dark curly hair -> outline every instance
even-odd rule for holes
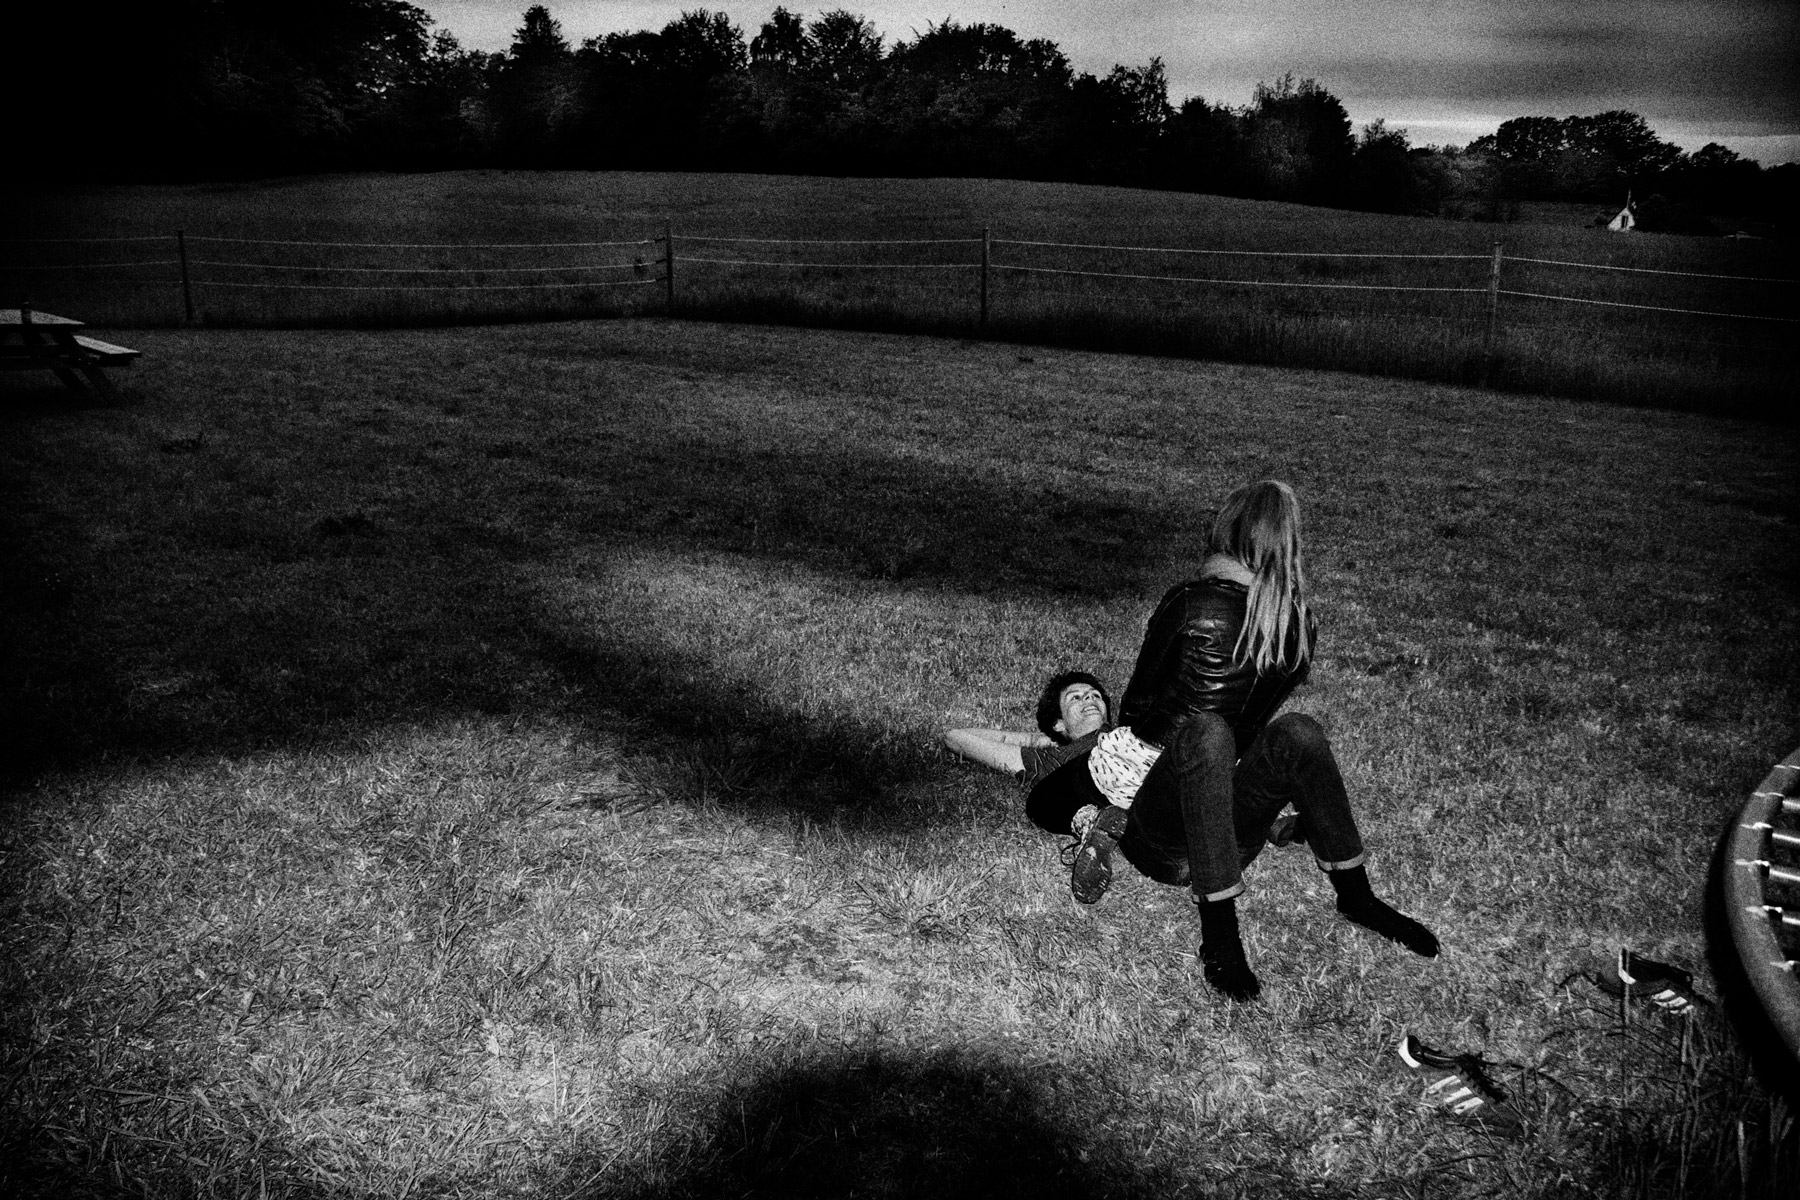
[[[1081,671],[1065,671],[1055,675],[1048,681],[1040,695],[1036,710],[1037,725],[1044,734],[1059,744],[1067,744],[1070,739],[1053,727],[1061,718],[1060,702],[1063,692],[1069,687],[1078,683],[1091,685],[1099,692],[1106,709],[1107,722],[1111,721],[1112,709],[1110,697],[1103,684],[1094,675]]]

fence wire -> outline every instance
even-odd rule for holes
[[[1098,280],[1182,287],[1489,297],[1489,322],[1524,329],[1494,307],[1501,299],[1571,305],[1636,314],[1653,313],[1780,326],[1800,324],[1795,317],[1500,286],[1498,273],[1468,285],[1196,276],[993,261],[991,250],[1002,247],[1140,257],[1170,256],[1364,263],[1380,279],[1384,262],[1495,263],[1498,271],[1512,265],[1756,285],[1792,286],[1800,282],[1789,278],[1637,267],[1496,253],[1419,253],[1205,248],[982,237],[890,238],[784,238],[724,235],[677,235],[672,230],[663,236],[620,240],[537,242],[379,242],[196,234],[4,239],[0,246],[187,243],[315,250],[471,252],[530,252],[662,248],[655,258],[630,261],[477,266],[410,266],[320,262],[245,261],[179,257],[109,262],[8,263],[5,268],[17,272],[83,275],[180,267],[181,280],[121,278],[118,282],[141,286],[187,285],[196,290],[241,289],[268,292],[397,292],[417,293],[571,291],[650,285],[672,286],[694,280],[678,271],[674,282],[665,267],[712,267],[773,273],[791,281],[794,271],[917,274],[921,272],[980,272],[983,318],[991,301],[1005,302],[1007,291],[989,295],[994,278],[1007,276]],[[708,245],[905,248],[982,246],[982,261],[825,261],[677,255],[674,248],[682,242]],[[394,282],[340,283],[220,278],[215,272],[264,272],[273,275],[388,277]],[[1019,298],[1076,295],[1118,304],[1139,299],[1117,291],[1076,293],[1033,286]],[[638,278],[568,280],[567,275],[636,271]],[[494,276],[565,276],[514,283],[473,282]],[[1385,314],[1364,306],[1333,314],[1373,320]],[[1386,315],[1409,320],[1431,319],[1398,306]],[[1626,339],[1641,337],[1622,329],[1595,329],[1595,333]],[[956,290],[942,285],[907,284],[909,290]],[[1166,298],[1145,302],[1185,304],[1185,300]],[[443,281],[411,284],[408,277]],[[1470,318],[1442,318],[1464,324]]]
[[[1477,260],[1490,261],[1492,256],[1488,254],[1419,254],[1244,250],[1228,250],[1204,248],[1150,247],[1003,239],[994,239],[991,244],[1070,249],[1120,251],[1126,252],[1247,257],[1273,257],[1339,259]]]
[[[773,261],[738,259],[723,259],[682,256],[679,261],[682,265],[697,263],[710,265],[757,266],[780,268],[861,269],[909,270],[979,269],[980,263],[835,263],[792,261]]]
[[[1800,319],[1751,314],[1655,306],[1568,296],[1499,289],[1497,295],[1517,298],[1532,299],[1652,312],[1793,324],[1800,324]]]
[[[1306,308],[1289,308],[1281,310],[1283,316],[1305,316],[1326,318],[1391,321],[1410,324],[1423,323],[1479,328],[1486,318],[1478,316],[1448,316],[1400,310],[1379,311]],[[1202,307],[1202,302],[1182,297],[1108,294],[1101,296],[1093,292],[1040,287],[1031,293],[1033,300],[1051,297],[1090,302],[1100,299],[1110,303],[1136,304],[1181,309]]]
[[[255,263],[191,259],[190,266],[255,269],[274,271],[301,271],[349,273],[406,274],[498,274],[547,273],[570,271],[613,270],[634,270],[647,264],[633,263],[575,264],[538,267],[460,267],[436,268],[325,266],[306,264]]]
[[[1609,264],[1584,263],[1572,261],[1543,259],[1521,256],[1507,256],[1504,261],[1511,262],[1638,274],[1684,277],[1758,283],[1789,284],[1800,283],[1800,279],[1730,274],[1720,274],[1632,267]]]
[[[204,286],[210,288],[222,287],[229,288],[272,290],[405,292],[458,293],[472,291],[506,291],[588,289],[604,287],[639,286],[665,282],[659,278],[616,281],[594,281],[567,283],[506,284],[492,285],[470,284],[444,285],[342,285],[285,283],[262,283],[242,281],[206,280]]]
[[[319,241],[284,239],[264,239],[201,235],[184,235],[189,242],[202,242],[283,246],[304,246],[338,248],[387,249],[568,249],[644,246],[657,244],[661,239],[640,239],[625,241],[531,243],[402,243]]]
[[[1339,284],[1287,281],[1239,280],[1211,277],[1167,276],[1020,266],[1011,264],[991,264],[994,269],[1041,274],[1178,283],[1217,284],[1232,286],[1433,293],[1486,294],[1489,289],[1480,287],[1438,287],[1406,285]]]
[[[8,238],[0,239],[0,244],[13,245],[40,244],[101,244],[164,241],[172,240],[170,234],[108,237],[62,237],[40,238]]]
[[[111,263],[85,263],[33,265],[16,269],[30,271],[72,271],[125,269],[155,266],[180,266],[181,260],[177,259],[139,260]]]
[[[680,234],[676,236],[676,241],[718,243],[787,245],[956,245],[981,244],[982,238],[888,239],[784,239],[753,237],[724,237]]]

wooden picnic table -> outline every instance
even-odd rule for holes
[[[78,332],[87,326],[81,321],[24,307],[0,310],[0,370],[52,370],[64,384],[76,391],[92,390],[110,399],[118,399],[117,391],[101,367],[129,365],[140,353]]]

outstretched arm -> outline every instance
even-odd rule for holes
[[[1020,748],[1024,746],[1047,746],[1055,743],[1041,733],[990,729],[950,729],[941,734],[944,744],[958,754],[982,765],[1013,776],[1025,770]]]

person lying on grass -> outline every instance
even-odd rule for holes
[[[1214,521],[1198,578],[1169,590],[1152,616],[1122,707],[1122,726],[1091,731],[1093,746],[1056,767],[1035,784],[1027,806],[1034,822],[1057,833],[1068,828],[1081,839],[1070,881],[1077,900],[1097,903],[1111,882],[1110,853],[1117,848],[1144,876],[1191,890],[1202,919],[1202,971],[1209,984],[1236,1001],[1249,1001],[1261,991],[1243,950],[1234,900],[1243,892],[1242,870],[1282,828],[1276,817],[1290,803],[1298,812],[1298,827],[1334,886],[1339,914],[1426,957],[1436,956],[1439,942],[1427,928],[1374,896],[1365,867],[1366,855],[1330,744],[1316,720],[1299,713],[1273,714],[1309,673],[1316,626],[1306,602],[1297,501],[1288,485],[1268,479],[1235,490]]]
[[[1071,669],[1053,676],[1041,691],[1036,710],[1039,732],[980,728],[949,729],[941,735],[945,745],[965,758],[1017,778],[1029,788],[1061,766],[1092,749],[1100,734],[1111,727],[1111,700],[1100,680],[1086,672]]]
[[[1065,765],[1081,758],[1093,769],[1091,753],[1103,736],[1114,735],[1110,696],[1095,675],[1071,669],[1050,677],[1041,692],[1035,708],[1039,731],[968,728],[946,730],[941,736],[946,746],[970,760],[1012,776],[1028,787],[1027,815],[1037,826],[1057,835],[1070,835],[1083,842],[1090,826],[1112,802],[1085,805],[1072,816],[1065,810],[1063,786],[1039,789],[1039,785]],[[1270,844],[1280,846],[1306,840],[1293,812],[1284,812],[1275,819],[1266,837]],[[1071,878],[1078,898],[1093,904],[1106,889],[1088,896]]]

